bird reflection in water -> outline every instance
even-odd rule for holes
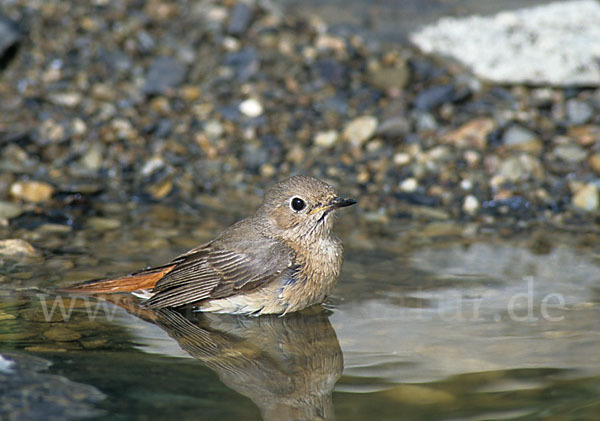
[[[319,306],[281,317],[273,315],[251,317],[193,312],[166,308],[154,310],[137,306],[130,297],[120,296],[105,297],[144,320],[154,323],[168,333],[184,351],[217,373],[221,381],[230,388],[252,400],[258,407],[264,420],[329,420],[334,418],[332,399],[333,388],[343,372],[343,355],[334,330],[325,311]]]

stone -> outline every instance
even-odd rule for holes
[[[20,239],[5,239],[0,241],[0,256],[9,256],[13,257],[22,256],[38,256],[38,251],[31,244],[24,240]]]
[[[462,208],[464,212],[470,215],[473,215],[479,210],[480,206],[479,200],[474,196],[472,195],[467,195],[464,200],[463,203]]]
[[[502,134],[502,143],[507,147],[514,150],[537,153],[541,151],[543,145],[538,135],[532,131],[526,128],[516,125],[512,125]]]
[[[314,145],[325,148],[330,148],[334,146],[339,136],[337,131],[333,130],[328,130],[330,131],[318,132],[315,136],[314,141]]]
[[[600,86],[600,68],[596,58],[600,56],[600,24],[600,4],[592,0],[554,2],[525,9],[504,11],[492,16],[469,16],[461,18],[446,17],[410,35],[410,39],[425,53],[435,53],[453,58],[463,63],[481,78],[498,83],[567,86]]]
[[[558,158],[566,162],[577,163],[581,162],[585,160],[587,156],[587,152],[581,147],[577,145],[560,145],[555,147],[553,151],[553,155]]]
[[[415,178],[411,177],[404,180],[400,183],[400,189],[405,192],[409,192],[408,193],[416,191],[418,187],[418,182]]]
[[[496,125],[495,121],[490,118],[476,118],[449,132],[442,136],[440,140],[445,143],[449,143],[459,147],[473,147],[479,149],[484,149],[487,144],[487,138]]]
[[[600,201],[599,192],[598,188],[595,184],[589,183],[580,188],[573,196],[572,203],[576,208],[589,212],[597,211],[599,207]]]
[[[93,229],[99,231],[106,231],[115,229],[119,228],[121,224],[119,220],[110,218],[100,217],[91,217],[87,219],[87,224]]]
[[[52,196],[54,192],[54,187],[48,183],[34,180],[26,180],[24,181],[17,181],[10,186],[10,193],[13,197],[30,202],[38,203],[48,201]]]
[[[167,93],[182,83],[185,79],[187,70],[185,65],[184,65],[174,58],[172,57],[162,56],[164,57],[158,57],[153,60],[147,73],[145,81],[142,90],[145,95],[161,95]]]
[[[394,67],[376,69],[369,74],[369,79],[372,85],[385,92],[390,92],[396,90],[402,90],[408,82],[410,74],[408,67],[403,61],[398,66]]]
[[[12,57],[16,51],[16,49],[22,38],[22,36],[15,23],[1,16],[0,17],[0,69],[2,64],[8,62]]]
[[[103,145],[95,141],[87,150],[84,154],[79,161],[83,168],[93,171],[99,170],[102,166],[103,162],[103,152],[104,150]]]
[[[417,97],[415,101],[415,108],[425,111],[433,108],[448,102],[451,102],[456,92],[454,85],[436,85],[421,92]]]
[[[253,17],[253,9],[249,5],[244,2],[240,1],[234,7],[231,13],[229,21],[227,28],[228,33],[232,35],[237,36],[243,35],[246,31]]]
[[[18,216],[23,213],[24,209],[19,205],[11,202],[5,201],[0,201],[0,219],[10,219]]]
[[[248,117],[253,118],[260,116],[263,112],[263,108],[261,103],[257,99],[250,98],[241,102],[239,105],[239,111]]]
[[[590,157],[588,161],[590,166],[595,173],[600,173],[600,154],[595,154],[591,156]]]
[[[566,104],[566,108],[567,118],[569,122],[574,125],[581,125],[586,123],[594,116],[594,111],[591,105],[586,102],[575,99],[569,99]]]
[[[377,128],[378,122],[376,117],[367,115],[367,116],[358,117],[346,125],[343,132],[343,137],[355,146],[360,146],[374,134]]]
[[[65,327],[59,326],[55,326],[45,331],[43,334],[47,339],[57,342],[69,342],[78,340],[82,335],[76,331]]]
[[[73,108],[79,105],[82,99],[82,95],[77,92],[59,92],[48,95],[51,102],[57,105],[67,106],[65,107]]]

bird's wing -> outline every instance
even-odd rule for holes
[[[253,242],[251,247],[245,247],[242,241],[235,244],[212,243],[192,250],[172,261],[173,268],[160,279],[154,287],[152,297],[148,299],[147,304],[153,308],[175,307],[193,303],[210,298],[221,298],[229,296],[241,290],[250,290],[275,279],[288,269],[293,266],[293,252],[286,246],[279,242],[271,241]]]

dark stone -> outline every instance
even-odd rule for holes
[[[224,65],[231,67],[233,67],[236,80],[240,82],[246,82],[253,76],[256,74],[259,68],[259,63],[257,54],[255,48],[247,48],[237,52],[228,54],[224,60]]]
[[[485,212],[497,215],[510,214],[517,215],[521,217],[529,216],[532,210],[531,203],[521,196],[515,196],[507,198],[483,202],[482,208]]]
[[[16,54],[22,35],[18,29],[17,25],[12,21],[0,16],[0,70],[6,67],[11,60]]]
[[[147,95],[160,95],[166,93],[183,82],[186,74],[186,68],[182,63],[171,57],[159,57],[154,59],[147,74],[143,88],[143,92]]]
[[[454,85],[437,85],[420,93],[417,97],[414,104],[416,109],[423,110],[430,110],[430,109],[441,105],[448,102],[452,102],[454,99],[456,91]]]
[[[246,31],[249,25],[252,20],[254,14],[252,8],[243,2],[238,2],[233,9],[230,16],[229,23],[227,28],[227,32],[232,35],[237,36],[243,35]]]
[[[332,84],[336,86],[341,87],[345,85],[347,80],[347,69],[345,65],[336,60],[332,59],[323,59],[315,62],[314,68],[319,76],[323,79]]]

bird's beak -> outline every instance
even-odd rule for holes
[[[338,208],[350,206],[357,203],[357,201],[353,199],[347,198],[342,198],[336,197],[326,204],[317,207],[313,209],[308,213],[311,215],[317,213],[321,211],[330,211]]]

